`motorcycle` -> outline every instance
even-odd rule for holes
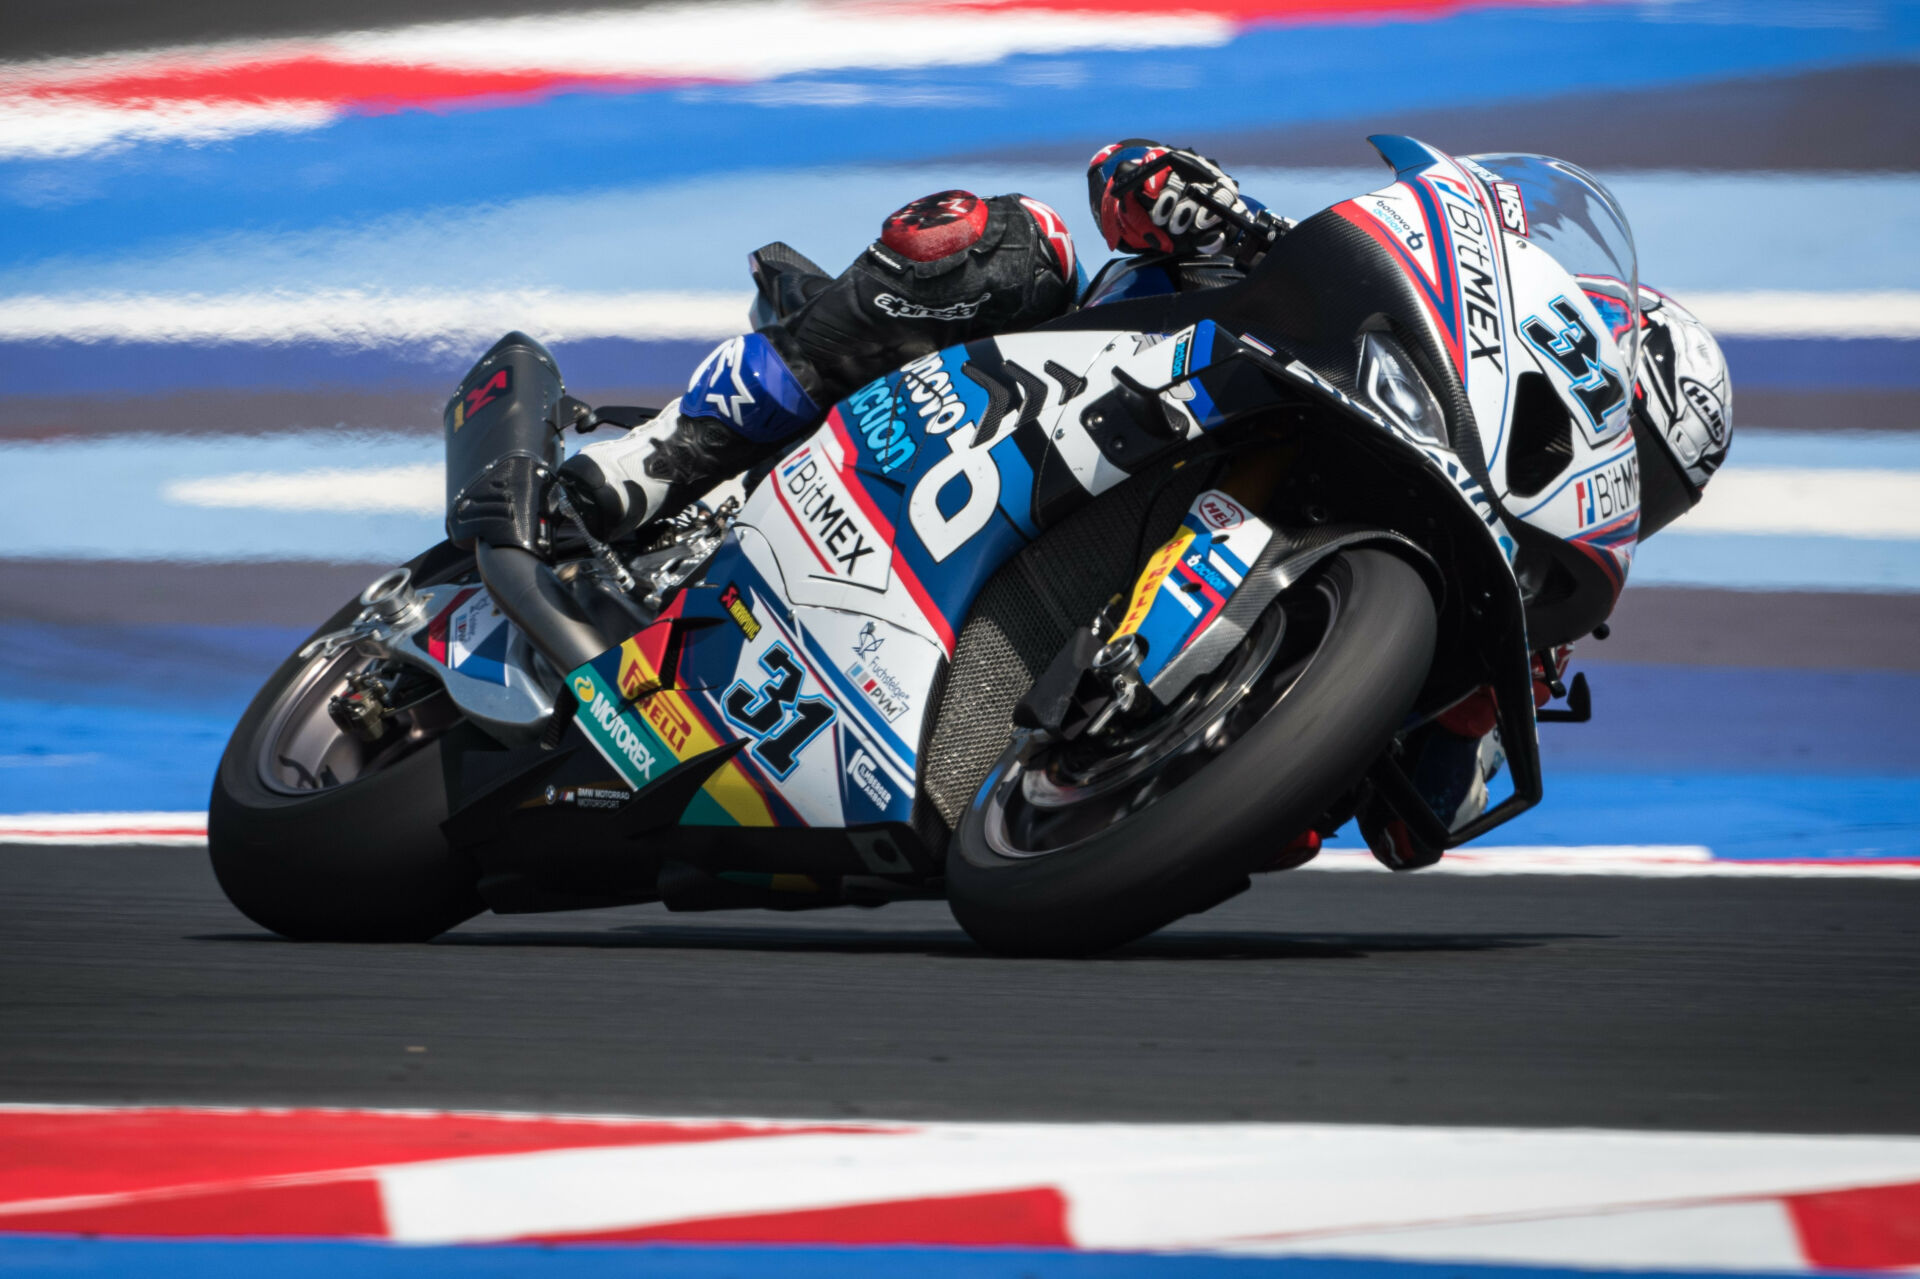
[[[532,338],[509,333],[472,368],[445,410],[449,539],[375,581],[273,674],[233,731],[210,799],[210,857],[232,903],[265,928],[299,939],[424,940],[476,915],[661,902],[673,910],[863,906],[942,896],[971,937],[1003,954],[1083,954],[1117,946],[1243,891],[1253,873],[1295,866],[1367,801],[1384,804],[1435,850],[1482,836],[1541,800],[1537,719],[1588,716],[1584,681],[1536,714],[1536,657],[1603,626],[1641,538],[1692,500],[1669,455],[1630,426],[1643,298],[1627,218],[1605,187],[1570,163],[1532,155],[1451,157],[1412,138],[1380,136],[1393,183],[1287,226],[1251,263],[1113,263],[1077,311],[1035,329],[929,353],[853,392],[812,433],[745,477],[744,499],[692,507],[635,547],[595,541],[551,481],[569,431],[640,424],[648,410],[591,407],[567,394],[553,357]],[[1492,689],[1513,792],[1457,830],[1420,798],[1401,757],[1409,733],[1480,689]],[[1177,291],[1133,297],[1146,270],[1166,272]]]

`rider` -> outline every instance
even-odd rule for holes
[[[761,248],[750,260],[757,282],[781,303],[754,331],[720,344],[697,368],[677,409],[620,438],[587,445],[561,467],[563,481],[590,530],[605,538],[621,537],[778,450],[780,445],[817,425],[829,407],[860,386],[913,358],[978,338],[1028,329],[1073,309],[1086,283],[1065,221],[1049,205],[1016,193],[985,198],[951,189],[917,199],[887,217],[878,238],[837,277],[830,277],[782,243]],[[1238,230],[1207,204],[1215,201],[1249,218],[1265,211],[1241,198],[1236,182],[1215,164],[1194,153],[1136,139],[1105,147],[1089,168],[1090,195],[1108,247],[1130,254],[1218,254]]]
[[[1051,207],[1021,194],[981,197],[953,189],[917,199],[886,218],[878,239],[835,278],[783,244],[768,245],[749,258],[761,293],[754,331],[720,344],[697,368],[676,410],[620,438],[589,444],[562,464],[561,479],[585,525],[602,538],[621,538],[778,451],[781,445],[817,425],[827,408],[867,382],[919,356],[973,339],[1028,329],[1084,304],[1176,289],[1172,271],[1138,271],[1118,290],[1087,289],[1066,224]],[[1269,240],[1287,225],[1241,194],[1236,181],[1209,158],[1144,139],[1130,139],[1103,147],[1088,164],[1089,201],[1110,250],[1188,261],[1243,249],[1249,237]],[[1635,399],[1635,426],[1659,437],[1674,468],[1665,481],[1666,509],[1655,511],[1656,476],[1643,477],[1642,536],[1688,508],[1726,453],[1731,427],[1724,397],[1702,403],[1697,388],[1726,388],[1725,360],[1707,328],[1670,298],[1642,289],[1645,365]],[[1485,809],[1488,782],[1502,762],[1491,697],[1483,688],[1417,731],[1408,741],[1408,773],[1430,805],[1456,830]],[[1412,869],[1437,860],[1382,803],[1363,802],[1357,824],[1377,859],[1395,869]],[[1178,271],[1184,287],[1227,282],[1237,272]],[[1557,670],[1535,670],[1538,700],[1565,670],[1567,648],[1554,655]]]

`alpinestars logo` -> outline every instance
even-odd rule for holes
[[[1075,277],[1075,252],[1070,232],[1060,215],[1050,205],[1024,196],[1019,201],[1027,210],[1051,248],[1064,279],[1071,283]]]
[[[742,372],[745,337],[733,338],[715,349],[698,368],[693,376],[692,385],[707,387],[704,400],[736,426],[743,426],[745,408],[755,403],[755,398],[744,382]],[[721,381],[724,375],[731,383],[731,393]]]
[[[970,301],[962,301],[943,307],[926,307],[900,298],[890,293],[881,293],[874,300],[875,305],[890,316],[901,319],[919,319],[950,322],[972,319],[991,298],[990,292]]]

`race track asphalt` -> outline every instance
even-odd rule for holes
[[[1391,876],[1305,872],[1264,878],[1250,894],[1108,958],[1076,962],[999,961],[972,948],[939,903],[903,903],[872,913],[669,915],[655,908],[473,921],[433,945],[297,946],[261,933],[224,903],[199,850],[0,847],[0,1098],[13,1102],[183,1102],[506,1108],[626,1113],[1007,1119],[1268,1120],[1890,1133],[1920,1132],[1920,881]]]

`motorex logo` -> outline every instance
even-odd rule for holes
[[[606,741],[632,768],[641,780],[650,780],[655,760],[653,753],[632,725],[622,718],[619,707],[598,687],[583,677],[576,681],[575,690],[584,702],[588,688],[592,693],[592,700],[587,709],[588,716],[599,729]]]

